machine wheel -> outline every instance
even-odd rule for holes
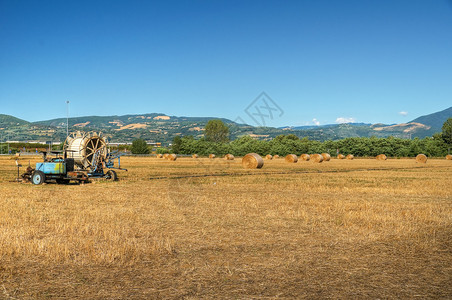
[[[33,172],[31,180],[33,184],[38,185],[39,185],[45,182],[45,174],[41,171],[38,170]]]
[[[118,180],[116,172],[113,170],[109,170],[106,174],[106,179],[114,181],[117,181]]]

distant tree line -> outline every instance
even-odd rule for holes
[[[205,156],[211,153],[221,156],[230,153],[236,156],[242,156],[248,153],[253,152],[263,155],[270,154],[284,156],[291,153],[296,155],[328,152],[332,155],[339,153],[344,154],[351,154],[362,157],[371,156],[375,156],[379,154],[385,154],[392,157],[413,157],[420,153],[423,153],[431,157],[437,157],[444,156],[448,153],[449,147],[440,134],[422,139],[416,138],[412,140],[389,137],[385,138],[365,137],[348,138],[336,141],[326,141],[322,142],[310,140],[306,138],[301,139],[294,135],[281,135],[269,141],[257,140],[248,136],[244,136],[231,142],[211,142],[203,138],[199,139],[195,139],[191,136],[175,138],[171,151],[180,154],[196,154]]]
[[[442,133],[435,134],[433,137],[427,137],[422,139],[416,138],[412,140],[392,137],[383,138],[371,137],[363,137],[347,138],[335,141],[329,140],[323,142],[311,140],[307,138],[300,138],[293,134],[285,135],[281,135],[269,141],[260,140],[254,139],[249,136],[244,136],[233,141],[229,141],[227,127],[221,121],[217,120],[210,126],[206,126],[206,138],[196,139],[192,136],[180,137],[178,136],[174,138],[171,151],[175,153],[189,155],[195,153],[199,155],[206,155],[213,153],[220,156],[229,153],[238,156],[242,156],[248,153],[253,152],[263,155],[270,154],[284,156],[291,153],[299,155],[305,153],[320,153],[327,152],[334,156],[338,153],[345,154],[351,154],[362,157],[371,156],[382,154],[393,157],[413,157],[420,153],[423,153],[431,157],[440,157],[448,154],[452,145],[452,117],[443,124]]]
[[[413,157],[420,153],[424,154],[430,157],[442,157],[449,153],[452,146],[452,117],[443,124],[442,132],[422,139],[416,138],[412,140],[392,137],[383,138],[371,137],[361,137],[347,138],[340,140],[329,140],[322,142],[298,137],[292,134],[279,136],[269,141],[255,139],[249,136],[243,136],[230,142],[228,127],[220,120],[212,120],[207,123],[205,137],[196,140],[193,136],[175,136],[171,148],[158,148],[156,153],[163,153],[170,152],[180,154],[190,155],[195,153],[202,156],[206,156],[212,153],[221,156],[229,153],[239,157],[251,152],[263,155],[270,154],[284,156],[288,154],[321,153],[327,152],[334,156],[338,153],[345,154],[351,154],[362,157],[371,157],[382,154],[392,157]],[[137,138],[129,148],[134,154],[148,154],[151,150],[144,140]]]

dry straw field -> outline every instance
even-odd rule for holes
[[[92,299],[187,298],[253,299],[258,298],[349,298],[353,299],[372,298],[452,298],[452,161],[444,159],[430,159],[424,164],[411,159],[335,159],[321,163],[300,160],[296,163],[287,163],[284,158],[266,160],[262,169],[243,169],[240,157],[233,160],[178,157],[176,161],[147,157],[123,157],[122,164],[130,170],[119,174],[119,182],[98,181],[84,185],[65,185],[47,184],[39,186],[11,182],[15,175],[14,160],[0,156],[0,299],[71,298]],[[21,164],[28,165],[28,159],[22,159]],[[40,160],[32,157],[31,165]]]

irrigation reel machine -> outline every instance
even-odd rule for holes
[[[29,180],[34,184],[38,185],[45,182],[54,181],[58,183],[68,183],[71,181],[88,182],[90,178],[102,178],[110,180],[117,180],[117,175],[114,169],[127,170],[120,167],[120,157],[124,154],[117,151],[111,153],[106,140],[101,133],[94,132],[90,133],[77,131],[76,133],[71,133],[67,138],[63,146],[63,150],[49,152],[55,157],[49,157],[47,151],[43,152],[43,162],[37,163],[35,169],[28,167],[26,173],[22,174],[23,180]],[[115,167],[114,161],[118,159],[118,167]]]

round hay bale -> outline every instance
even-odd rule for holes
[[[384,154],[380,154],[376,156],[376,159],[379,160],[387,160],[387,156]]]
[[[447,156],[446,154],[446,160],[452,160],[452,155],[448,154]]]
[[[298,161],[298,157],[294,154],[289,154],[285,156],[285,161],[289,163],[296,163]]]
[[[320,154],[314,154],[310,155],[310,160],[317,163],[320,163],[324,161],[324,157]]]
[[[192,157],[193,158],[198,158],[199,156],[197,154],[193,154]]]
[[[216,157],[215,154],[209,154],[209,159],[214,159]]]
[[[273,156],[269,154],[268,154],[264,157],[268,160],[272,160]]]
[[[273,158],[275,159],[279,158],[279,155],[274,155]]]
[[[255,153],[249,153],[243,157],[242,162],[243,167],[247,169],[256,169],[262,168],[263,164],[264,166],[264,161],[261,156]]]
[[[419,163],[426,163],[427,161],[427,156],[423,154],[418,154],[416,157],[416,162]]]
[[[162,158],[164,156],[161,154],[157,154],[156,157],[158,158]]]
[[[330,161],[331,157],[329,153],[322,153],[321,155],[323,156],[323,160],[326,161]]]
[[[346,159],[351,160],[355,159],[354,158],[354,155],[350,154],[349,153],[346,157]]]
[[[177,155],[175,154],[169,154],[167,158],[167,159],[171,161],[175,161],[177,159]]]
[[[308,154],[302,154],[301,156],[300,154],[300,159],[303,161],[309,161],[310,159],[310,155]]]
[[[224,158],[226,159],[224,160],[234,160],[235,156],[234,158],[234,155],[230,154],[226,154]]]
[[[163,158],[166,159],[168,159],[169,153],[165,153],[164,155],[163,153]]]
[[[343,159],[346,157],[342,154],[338,154],[337,157],[337,159]]]

